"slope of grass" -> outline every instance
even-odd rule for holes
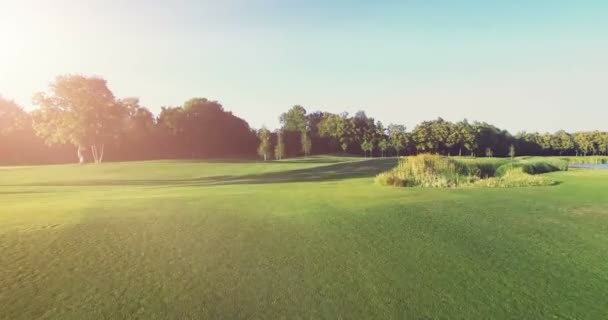
[[[360,160],[322,158],[268,163],[226,162],[158,162],[103,164],[99,166],[55,166],[1,170],[0,179],[0,319],[85,319],[324,318],[365,319],[376,318],[543,319],[550,318],[603,319],[608,312],[604,297],[608,296],[608,171],[578,170],[549,173],[550,178],[562,183],[553,187],[502,189],[423,189],[385,188],[373,185],[373,176],[397,164],[395,159]]]

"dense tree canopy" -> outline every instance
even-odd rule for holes
[[[282,127],[273,132],[267,129],[253,130],[246,121],[225,110],[219,102],[202,98],[190,99],[180,106],[162,107],[157,117],[141,104],[138,98],[115,98],[104,79],[96,77],[74,76],[61,76],[51,85],[48,93],[37,93],[34,98],[34,104],[39,107],[28,113],[14,102],[0,98],[0,164],[25,164],[66,162],[73,161],[74,156],[69,150],[77,149],[82,159],[99,162],[104,158],[113,161],[173,158],[252,158],[277,159],[314,154],[343,153],[371,156],[386,156],[407,155],[427,152],[448,155],[495,156],[506,157],[515,152],[519,155],[585,155],[608,154],[608,133],[597,131],[569,133],[563,130],[553,133],[521,132],[514,135],[489,123],[465,120],[452,122],[439,118],[418,124],[409,132],[403,124],[393,123],[386,126],[360,111],[351,116],[347,113],[336,114],[320,111],[309,113],[304,107],[297,105],[278,116]]]
[[[85,161],[81,150],[89,146],[94,161],[98,163],[103,160],[105,145],[114,141],[118,136],[121,119],[125,112],[122,104],[116,102],[114,96],[107,86],[105,80],[97,77],[71,76],[59,76],[50,87],[50,94],[37,93],[34,98],[34,103],[40,107],[33,113],[35,130],[49,144],[59,143],[63,144],[70,143],[78,148],[78,155],[81,163]]]

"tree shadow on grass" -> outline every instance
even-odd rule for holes
[[[397,165],[397,159],[372,159],[366,160],[340,163],[310,168],[287,171],[237,177],[232,180],[222,182],[219,184],[232,184],[236,183],[253,184],[276,183],[299,182],[312,182],[331,181],[347,179],[372,177],[382,172],[389,170]]]
[[[236,176],[228,176],[224,175],[190,179],[139,179],[135,180],[123,179],[119,179],[76,181],[61,181],[45,183],[23,184],[17,186],[63,186],[67,187],[72,186],[154,186],[162,187],[179,186],[208,186],[250,184],[286,183],[305,182],[313,182],[334,181],[346,179],[372,177],[382,172],[389,170],[397,165],[397,158],[384,158],[382,159],[373,159],[357,161],[349,161],[310,168],[250,175]]]

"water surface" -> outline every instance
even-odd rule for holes
[[[572,164],[568,166],[571,168],[575,168],[594,169],[608,169],[608,164]]]

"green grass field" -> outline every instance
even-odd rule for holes
[[[175,319],[234,318],[422,319],[426,318],[477,319],[606,319],[608,309],[608,170],[573,170],[546,174],[560,183],[554,186],[502,189],[479,188],[437,189],[382,187],[372,183],[375,175],[396,165],[396,159],[316,158],[267,163],[171,161],[9,168],[0,169],[0,319]]]

